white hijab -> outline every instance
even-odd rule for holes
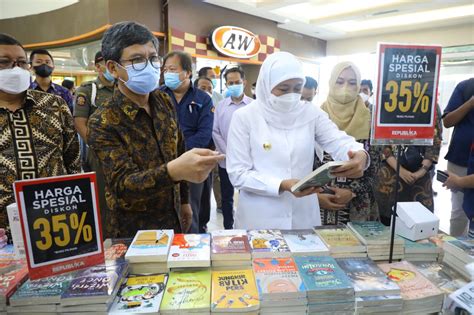
[[[256,88],[256,100],[252,102],[249,106],[256,107],[260,112],[268,124],[276,128],[283,129],[293,129],[299,127],[308,123],[316,118],[318,113],[316,107],[312,104],[307,102],[301,101],[294,111],[283,113],[274,110],[270,103],[271,90],[276,86],[282,82],[291,79],[302,79],[304,84],[305,78],[303,71],[301,62],[293,55],[287,52],[277,52],[266,58],[261,67],[257,81]]]

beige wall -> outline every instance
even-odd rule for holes
[[[385,34],[339,40],[329,40],[327,43],[327,48],[326,52],[327,56],[334,56],[361,53],[368,53],[375,52],[377,48],[377,42],[411,43],[428,44],[440,44],[445,47],[450,46],[454,46],[474,44],[474,23],[469,24],[431,29],[397,33],[391,34]]]
[[[113,24],[119,21],[128,20],[136,21],[146,25],[150,30],[155,31],[162,32],[162,23],[161,0],[80,0],[79,2],[63,8],[39,14],[16,18],[0,20],[0,32],[12,35],[23,44],[33,44],[61,40],[84,34],[95,30],[107,24]],[[100,39],[100,35],[95,38],[85,40]]]

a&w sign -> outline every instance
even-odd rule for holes
[[[246,59],[254,56],[258,54],[260,50],[261,44],[257,36],[248,30],[239,27],[231,26],[221,26],[214,30],[212,34],[212,42],[215,48],[222,54],[230,57]]]

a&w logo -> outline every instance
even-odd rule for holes
[[[229,26],[221,26],[214,30],[212,34],[212,42],[215,48],[222,54],[236,58],[250,58],[258,54],[260,50],[261,44],[257,36],[248,30],[239,27]]]

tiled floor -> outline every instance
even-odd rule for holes
[[[451,205],[451,201],[450,199],[451,195],[449,191],[442,187],[440,182],[439,182],[434,179],[433,189],[438,193],[435,199],[435,213],[440,220],[440,229],[445,232],[449,232],[449,222]],[[223,218],[222,214],[216,212],[216,203],[214,198],[212,195],[211,200],[211,218],[207,228],[211,231],[219,229],[223,229]],[[441,150],[439,162],[437,169],[443,170],[447,170],[447,161],[443,159],[447,151],[447,145],[444,145]],[[238,195],[236,192],[234,199],[237,201]]]

